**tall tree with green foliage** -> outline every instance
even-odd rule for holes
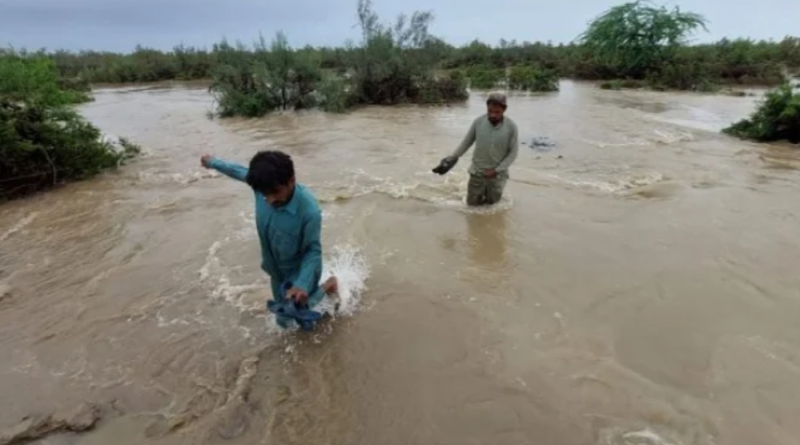
[[[707,30],[705,18],[699,14],[681,11],[677,6],[670,10],[665,7],[657,7],[646,1],[633,1],[611,8],[593,20],[586,31],[578,39],[592,55],[611,68],[622,78],[643,79],[649,74],[659,71],[661,65],[672,60],[678,47],[686,43],[689,36],[699,29]]]

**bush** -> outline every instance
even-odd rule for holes
[[[644,88],[648,86],[647,82],[641,80],[629,79],[625,79],[623,80],[614,80],[602,82],[600,85],[600,89],[611,90],[634,89],[640,89]]]
[[[278,110],[319,107],[326,111],[340,112],[359,104],[436,103],[467,99],[467,94],[463,79],[434,76],[434,70],[441,56],[441,42],[430,36],[426,30],[433,16],[426,12],[415,12],[409,21],[402,15],[393,26],[381,25],[368,0],[360,0],[358,7],[363,36],[362,47],[351,50],[350,57],[341,57],[344,68],[323,74],[320,52],[310,48],[293,51],[280,31],[269,48],[261,41],[252,52],[242,46],[234,48],[224,42],[213,47],[218,63],[212,70],[213,81],[210,90],[216,97],[218,114],[223,117],[238,116],[256,117]]]
[[[39,55],[29,55],[12,52],[0,53],[0,96],[13,101],[23,101],[41,104],[47,106],[56,106],[80,103],[90,101],[91,97],[88,93],[87,85],[77,83],[73,85],[60,79],[54,62],[45,56]]]
[[[319,61],[311,54],[292,51],[284,34],[279,32],[268,49],[262,38],[256,45],[253,56],[243,47],[233,48],[224,41],[214,47],[221,63],[212,70],[213,81],[209,89],[214,95],[217,102],[218,114],[223,117],[237,116],[256,117],[278,110],[309,108],[317,106],[316,87],[322,77]]]
[[[352,86],[341,76],[333,74],[323,75],[323,79],[318,86],[317,92],[319,96],[319,105],[322,110],[329,112],[342,113],[355,104],[356,98],[351,94],[352,90]]]
[[[140,148],[124,139],[119,140],[119,148],[106,141],[101,141],[101,132],[72,110],[60,107],[48,107],[41,104],[25,104],[0,98],[0,200],[14,198],[68,181],[85,179],[95,175],[106,169],[117,167],[139,153]]]
[[[688,91],[711,92],[719,90],[719,85],[709,71],[707,67],[700,64],[684,63],[677,61],[663,64],[661,67],[648,73],[645,80],[651,88],[658,90],[683,90]]]
[[[141,149],[123,138],[117,145],[107,141],[102,141],[100,131],[67,105],[85,100],[88,96],[85,85],[79,82],[73,85],[60,80],[52,60],[40,55],[5,53],[0,56],[0,200],[15,198],[45,188],[68,181],[88,178],[106,169],[116,167],[137,155]]]
[[[530,67],[517,66],[511,69],[508,80],[508,89],[538,92],[553,92],[559,90],[559,79],[556,73],[536,68]]]
[[[379,17],[373,12],[371,0],[358,0],[358,15],[363,38],[361,47],[355,49],[354,57],[350,61],[350,70],[353,74],[353,93],[358,103],[387,105],[401,103],[424,103],[458,101],[465,100],[467,93],[463,80],[451,78],[437,78],[434,73],[446,49],[441,41],[428,33],[428,28],[433,19],[432,13],[415,11],[410,18],[402,14],[393,26],[379,23]]]
[[[472,89],[487,90],[495,88],[499,83],[505,80],[505,70],[503,69],[484,66],[472,66],[467,69],[466,75],[469,79],[470,86]]]
[[[465,78],[457,76],[446,76],[430,79],[420,83],[419,91],[412,96],[413,101],[422,104],[437,104],[465,100],[469,97],[466,87]]]
[[[770,91],[749,118],[740,121],[724,129],[724,133],[741,138],[764,142],[787,140],[793,143],[800,143],[800,93],[794,92],[790,84],[784,84],[778,88]]]

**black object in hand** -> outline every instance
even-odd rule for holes
[[[447,157],[442,159],[439,165],[432,170],[432,172],[442,175],[446,174],[449,171],[457,164],[459,158],[451,157]]]

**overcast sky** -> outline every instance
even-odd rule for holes
[[[240,40],[249,44],[262,32],[269,40],[277,30],[285,30],[292,46],[313,45],[338,45],[349,39],[358,39],[356,24],[356,0],[0,0],[0,45],[34,49],[85,49],[130,51],[138,44],[167,50],[179,43],[208,47],[224,36],[231,41]],[[606,9],[622,2],[613,0],[427,0],[374,0],[375,9],[383,19],[392,19],[399,13],[431,9],[436,16],[431,32],[453,44],[464,44],[476,38],[494,44],[502,38],[510,40],[569,42],[583,31],[587,22]],[[697,39],[703,41],[728,37],[749,37],[759,39],[780,39],[789,34],[800,35],[800,0],[686,0],[668,3],[705,15],[709,22],[710,33],[698,35]]]

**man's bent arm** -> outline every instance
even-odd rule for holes
[[[500,163],[496,169],[497,172],[501,172],[503,173],[507,172],[512,163],[517,159],[519,145],[518,138],[518,131],[516,127],[515,127],[510,138],[509,143],[509,149],[508,153],[504,159]]]
[[[476,140],[476,130],[477,120],[473,121],[473,122],[464,138],[460,144],[452,155],[452,157],[459,158],[464,155]]]
[[[225,161],[221,159],[212,157],[208,162],[208,166],[233,179],[244,182],[248,172],[248,168],[236,163]]]
[[[313,289],[318,285],[322,272],[321,224],[322,218],[320,213],[315,213],[308,218],[303,227],[302,236],[301,250],[303,257],[300,268],[299,274],[294,286],[299,288],[310,294]]]

